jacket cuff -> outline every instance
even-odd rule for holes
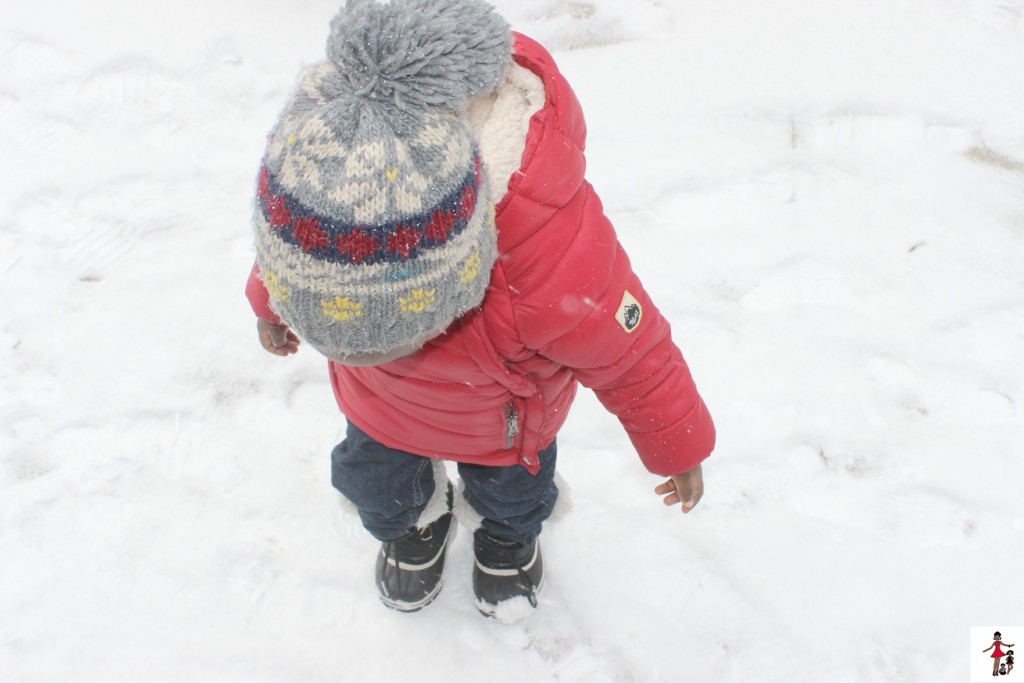
[[[716,439],[716,431],[709,412],[702,399],[698,397],[694,407],[681,420],[660,430],[642,433],[627,431],[630,439],[644,465],[651,473],[662,476],[670,476],[687,472],[701,464],[713,451]]]
[[[269,302],[269,294],[261,279],[258,265],[254,264],[249,276],[246,287],[246,295],[255,314],[260,318],[275,325],[280,324],[282,321],[272,309]]]

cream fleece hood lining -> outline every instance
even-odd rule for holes
[[[541,79],[531,71],[513,62],[506,73],[504,81],[494,91],[471,100],[467,106],[466,114],[480,149],[482,160],[489,177],[493,197],[496,205],[507,192],[509,178],[520,168],[531,117],[542,108],[545,102],[545,91]]]

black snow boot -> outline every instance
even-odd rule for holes
[[[414,529],[404,536],[394,541],[383,542],[376,563],[376,583],[382,602],[387,606],[403,612],[414,612],[431,603],[441,590],[443,571],[447,546],[455,531],[452,513],[449,511],[423,529]]]
[[[474,550],[476,559],[473,575],[473,586],[478,609],[485,615],[509,624],[530,615],[538,603],[538,597],[544,581],[544,571],[539,542],[535,540],[531,545],[524,545],[491,535],[479,528],[474,534]]]

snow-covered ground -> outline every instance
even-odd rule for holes
[[[480,618],[471,602],[469,534],[456,538],[441,597],[421,614],[400,615],[380,607],[371,580],[376,545],[328,483],[329,450],[343,435],[323,362],[309,349],[286,361],[262,351],[242,289],[252,259],[249,216],[256,169],[265,138],[301,64],[318,59],[338,0],[183,0],[178,3],[43,0],[6,6],[0,21],[0,611],[0,681],[478,681],[500,682],[964,681],[986,656],[971,650],[970,626],[1024,624],[1024,495],[1024,0],[498,0],[496,4],[518,29],[546,42],[577,91],[589,119],[589,174],[646,284],[667,315],[719,426],[719,446],[705,466],[706,497],[691,516],[664,508],[618,424],[584,392],[559,442],[571,508],[543,534],[549,587],[540,609],[525,625],[505,626]],[[1024,680],[1022,666],[1001,680]]]

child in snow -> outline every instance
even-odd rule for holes
[[[715,445],[713,423],[663,317],[648,298],[584,174],[585,125],[578,100],[543,47],[510,27],[482,0],[350,0],[332,22],[325,61],[305,71],[272,132],[260,172],[254,224],[257,260],[247,287],[263,347],[281,357],[297,352],[300,339],[327,357],[336,399],[348,422],[346,439],[332,452],[332,482],[358,509],[363,525],[382,545],[376,561],[376,585],[385,606],[412,612],[431,602],[440,590],[445,551],[454,530],[453,507],[474,531],[473,585],[479,610],[505,620],[520,618],[535,608],[544,573],[538,536],[555,503],[556,434],[566,419],[578,382],[594,390],[605,407],[620,419],[648,471],[668,477],[654,492],[688,513],[703,496],[701,464]],[[457,461],[461,485],[454,491],[440,460]]]

